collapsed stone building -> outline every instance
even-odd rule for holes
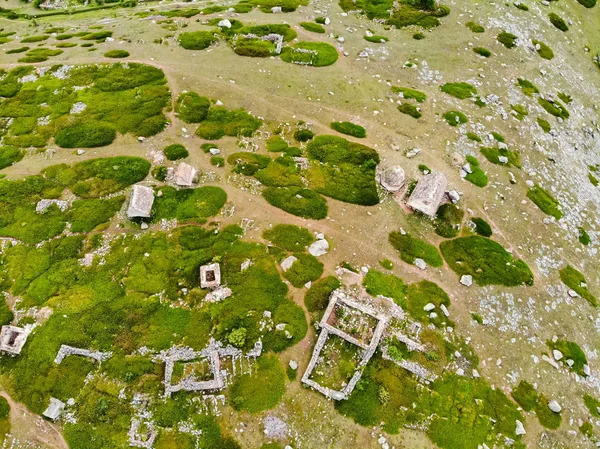
[[[112,355],[112,352],[106,352],[94,351],[86,349],[78,348],[62,344],[60,348],[54,361],[57,365],[61,364],[65,357],[72,355],[76,355],[85,357],[90,358],[100,363],[105,360],[109,359]]]
[[[215,289],[221,285],[221,280],[220,265],[217,263],[211,263],[200,267],[200,284],[201,288],[208,288]]]
[[[23,328],[10,325],[3,325],[0,331],[0,351],[14,355],[19,355],[26,342],[29,335],[33,327],[29,325]]]
[[[61,401],[51,396],[50,401],[48,406],[43,413],[43,417],[44,416],[53,421],[57,421],[61,417],[63,413],[65,408],[65,404]]]
[[[444,197],[447,185],[447,181],[445,175],[440,172],[436,172],[426,175],[420,179],[410,196],[407,205],[411,208],[431,217],[434,217]]]
[[[404,170],[399,166],[391,166],[387,168],[378,172],[377,177],[378,181],[385,190],[391,193],[399,192],[405,185],[406,179]]]
[[[154,192],[152,188],[146,186],[135,184],[137,185],[133,185],[128,208],[127,213],[128,218],[149,218],[151,215],[152,206],[154,201]]]
[[[189,164],[185,163],[180,163],[177,167],[174,177],[174,181],[177,186],[185,187],[189,187],[193,186],[197,176],[198,172],[196,168]]]

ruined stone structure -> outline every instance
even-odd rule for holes
[[[347,399],[360,379],[364,368],[373,355],[388,324],[389,317],[376,311],[368,306],[359,302],[348,296],[343,290],[339,289],[332,293],[328,306],[319,324],[321,330],[310,361],[302,378],[302,382],[333,400],[342,400]],[[330,334],[335,335],[363,349],[362,357],[353,376],[345,387],[341,390],[335,390],[325,387],[310,379],[312,373],[319,360],[320,354]],[[336,307],[340,307],[352,309],[375,319],[377,324],[373,330],[370,341],[366,343],[350,335],[343,330],[328,323]]]
[[[151,211],[154,199],[154,192],[152,188],[136,184],[132,186],[132,191],[127,212],[127,216],[130,218],[149,218],[151,215]]]
[[[61,346],[54,361],[57,364],[61,364],[65,357],[71,355],[77,355],[86,357],[91,358],[95,360],[100,363],[101,362],[108,359],[112,356],[112,352],[107,352],[93,351],[86,349],[77,348],[66,345],[61,345]]]
[[[200,284],[201,288],[209,288],[213,289],[219,287],[221,283],[220,265],[217,263],[211,263],[213,264],[204,265],[200,267]]]
[[[151,448],[158,435],[158,433],[152,421],[142,421],[141,419],[133,418],[128,435],[129,443],[131,447]],[[145,431],[141,431],[142,426],[145,426]]]
[[[391,166],[377,173],[377,177],[379,182],[383,188],[389,192],[393,193],[399,191],[404,187],[406,179],[404,170],[399,166]]]
[[[26,341],[31,330],[29,326],[22,328],[10,325],[6,325],[1,327],[0,336],[0,351],[15,355],[19,355]]]
[[[49,405],[43,413],[43,417],[44,416],[53,421],[57,421],[61,417],[63,412],[65,408],[65,404],[61,401],[51,396]]]
[[[198,172],[196,168],[186,163],[180,163],[177,168],[175,174],[175,184],[179,186],[186,187],[191,187],[195,181]]]
[[[67,201],[60,200],[54,199],[41,199],[36,205],[36,213],[43,213],[52,205],[57,206],[60,210],[64,212],[68,208],[69,204]]]
[[[419,181],[409,198],[407,205],[411,208],[430,216],[435,216],[436,213],[444,196],[447,184],[446,176],[440,172],[436,172],[425,176]]]

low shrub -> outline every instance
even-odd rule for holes
[[[329,276],[313,282],[311,286],[307,291],[304,297],[304,304],[309,312],[319,312],[325,310],[329,301],[329,298],[332,292],[340,287],[340,281],[334,276]]]
[[[579,271],[570,265],[567,265],[566,267],[560,270],[560,279],[565,285],[587,300],[590,305],[596,308],[599,304],[597,298],[588,290],[587,283],[585,276]]]
[[[315,239],[311,232],[305,228],[299,226],[287,224],[278,224],[269,229],[265,230],[262,235],[265,239],[289,252],[304,251],[311,244],[315,241]]]
[[[379,35],[372,35],[368,36],[366,35],[362,37],[367,41],[373,43],[384,43],[389,41],[389,38]]]
[[[403,234],[397,231],[394,231],[389,234],[389,241],[392,245],[400,254],[400,258],[404,261],[410,264],[414,264],[415,259],[419,258],[423,260],[429,265],[435,267],[441,267],[443,262],[439,252],[436,247],[420,239],[412,237],[407,234]]]
[[[564,215],[560,209],[560,203],[546,190],[538,186],[535,186],[528,189],[527,196],[535,204],[546,214],[552,216],[558,221]]]
[[[451,203],[445,203],[440,206],[437,212],[434,222],[435,230],[436,234],[446,238],[452,238],[457,236],[459,232],[464,214],[464,211],[456,205]]]
[[[283,275],[295,288],[302,288],[307,283],[317,280],[323,273],[324,265],[314,256],[310,254],[298,253],[294,253],[294,255],[297,259],[288,270],[283,273]]]
[[[216,42],[217,38],[213,32],[205,31],[196,31],[192,32],[188,32],[182,33],[179,37],[178,41],[180,46],[185,49],[190,50],[202,50],[207,48]]]
[[[419,32],[415,33],[414,33],[412,37],[415,40],[420,40],[425,39],[425,35],[423,33]]]
[[[84,123],[80,122],[58,131],[55,137],[56,144],[63,148],[88,148],[105,146],[111,144],[116,137],[116,130],[111,124],[100,122],[88,122]]]
[[[476,236],[468,236],[445,241],[440,244],[440,249],[447,263],[459,276],[466,275],[471,275],[476,283],[483,286],[488,285],[502,285],[506,286],[533,285],[533,275],[527,264],[521,260],[516,260],[498,243],[484,237]]]
[[[309,22],[300,22],[299,25],[306,30],[312,32],[323,34],[326,32],[325,28],[317,23]]]
[[[104,57],[111,58],[125,58],[129,56],[130,56],[129,52],[125,50],[119,49],[114,49],[104,53]]]
[[[538,100],[539,104],[550,114],[556,117],[559,117],[563,119],[569,119],[570,115],[566,107],[556,100],[552,102],[540,97]]]
[[[286,62],[317,67],[329,66],[335,63],[339,56],[337,50],[329,44],[322,42],[298,42],[292,46],[284,47],[280,55],[282,60]]]
[[[564,32],[568,31],[569,29],[567,22],[555,13],[551,12],[548,17],[550,21],[555,27]]]
[[[409,103],[403,103],[396,108],[402,113],[410,116],[416,119],[417,119],[423,116],[417,107]]]
[[[458,83],[445,83],[440,87],[441,91],[459,99],[465,99],[470,98],[477,95],[477,89],[473,86],[467,83],[460,82]]]
[[[471,21],[465,24],[472,32],[477,33],[481,33],[485,32],[485,28],[481,25]]]
[[[550,123],[546,120],[539,117],[537,119],[538,126],[539,125],[545,133],[549,133],[551,131],[551,127]]]
[[[299,187],[269,187],[263,191],[263,195],[268,203],[287,212],[300,217],[319,220],[326,217],[328,212],[328,208],[326,200],[316,192],[312,190]]]
[[[551,48],[544,43],[540,41],[536,40],[532,40],[532,43],[535,47],[537,52],[541,57],[545,59],[550,60],[554,58],[554,54]]]
[[[181,120],[187,123],[200,123],[207,117],[210,106],[210,102],[208,98],[201,96],[194,92],[182,92],[177,98],[175,105],[175,112]]]
[[[518,37],[513,34],[503,31],[497,36],[497,40],[507,48],[510,49],[516,46],[516,42],[518,38]]]
[[[475,227],[475,232],[479,235],[483,236],[484,237],[490,237],[492,234],[492,229],[490,225],[484,219],[479,217],[476,217],[471,220],[474,223]]]
[[[443,114],[443,117],[449,125],[454,127],[468,122],[468,117],[464,114],[462,112],[456,111],[450,111]]]
[[[163,152],[168,161],[172,161],[179,160],[185,158],[189,156],[189,152],[183,145],[179,144],[171,144],[164,148]]]
[[[491,56],[492,55],[491,51],[483,47],[474,47],[473,50],[475,53],[483,57],[487,58]]]
[[[333,122],[329,125],[332,129],[341,133],[344,134],[359,138],[366,138],[366,132],[365,128],[359,125],[354,124],[350,122]]]

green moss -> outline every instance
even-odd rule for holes
[[[476,133],[471,132],[467,132],[466,136],[469,140],[479,142],[480,142],[481,144],[482,140]]]
[[[213,32],[205,31],[196,31],[192,32],[188,32],[182,33],[179,37],[178,41],[180,46],[185,49],[190,50],[201,50],[205,49],[209,47],[215,42],[216,42],[217,38]]]
[[[316,23],[310,22],[300,22],[299,25],[306,30],[312,32],[317,33],[324,34],[326,31],[324,27]]]
[[[299,187],[269,187],[263,191],[263,195],[270,204],[296,216],[312,219],[322,219],[326,217],[328,212],[328,208],[326,200],[316,192],[312,190]]]
[[[442,254],[449,265],[459,276],[466,275],[471,275],[476,283],[480,285],[503,285],[507,286],[532,285],[534,280],[533,275],[526,263],[520,259],[516,260],[499,244],[489,239],[478,236],[468,236],[442,242],[440,246]]]
[[[309,254],[298,253],[294,253],[294,255],[297,259],[288,270],[284,272],[284,277],[289,280],[292,285],[297,288],[302,288],[307,283],[317,280],[323,274],[323,264],[315,257]]]
[[[519,168],[521,167],[520,156],[518,152],[509,150],[505,148],[499,148],[481,147],[480,150],[483,156],[490,162],[497,165],[501,165],[509,167],[512,166]],[[500,161],[500,157],[504,157],[508,159],[508,162],[504,163]]]
[[[440,311],[440,306],[443,305],[449,309],[451,305],[450,299],[446,292],[432,281],[423,280],[418,283],[412,284],[408,287],[406,304],[407,310],[411,317],[427,325],[432,324],[438,327],[446,327],[455,325]],[[436,311],[437,316],[432,318],[429,312],[424,309],[427,304],[434,304],[437,310]]]
[[[10,49],[5,52],[7,54],[16,54],[25,52],[29,50],[30,48],[31,47],[24,46],[23,47],[13,48],[15,49]]]
[[[541,425],[549,429],[558,429],[562,421],[561,413],[556,413],[550,410],[548,406],[549,400],[542,393],[539,398],[538,404],[535,410],[536,414]]]
[[[189,156],[189,152],[187,150],[183,145],[179,144],[171,144],[164,148],[163,152],[168,161],[173,161],[183,159]]]
[[[522,121],[529,113],[528,109],[523,105],[517,104],[513,105],[511,105],[511,108],[514,112],[517,119]]]
[[[384,43],[389,41],[389,38],[379,35],[372,35],[368,36],[366,35],[362,37],[367,41],[373,43]]]
[[[424,260],[429,265],[435,267],[439,267],[443,265],[442,259],[436,247],[420,239],[412,237],[407,234],[403,234],[394,230],[389,236],[389,241],[396,250],[400,252],[400,256],[402,260],[410,264],[414,264],[415,259],[419,258]]]
[[[21,43],[35,43],[44,41],[51,37],[49,36],[51,35],[39,35],[35,36],[29,36],[22,39],[21,38]]]
[[[551,126],[549,122],[539,117],[537,119],[538,126],[539,125],[545,133],[549,133],[551,130]]]
[[[406,302],[407,286],[400,278],[392,274],[386,274],[379,271],[370,269],[363,279],[363,284],[367,292],[368,293],[373,296],[384,296],[393,299],[395,303],[403,307],[406,307]]]
[[[104,53],[104,57],[111,58],[125,58],[129,56],[130,56],[129,52],[125,50],[115,49]]]
[[[572,370],[581,376],[585,376],[584,370],[584,366],[588,364],[588,362],[585,354],[578,344],[574,342],[559,339],[556,342],[549,340],[546,343],[551,350],[559,350],[563,355],[561,361],[564,365]],[[573,363],[570,367],[566,360],[572,360]]]
[[[517,84],[522,90],[525,95],[530,96],[539,93],[539,89],[531,82],[527,80],[522,78],[518,78],[518,80]]]
[[[458,83],[445,83],[440,87],[441,91],[456,98],[461,99],[465,99],[473,97],[477,94],[477,89],[473,86],[467,83],[462,82]]]
[[[410,116],[416,119],[420,118],[422,115],[418,108],[415,106],[409,103],[403,103],[396,108],[402,113]]]
[[[468,119],[466,115],[461,112],[457,111],[450,111],[443,114],[443,117],[449,125],[454,127],[468,122]]]
[[[279,224],[274,226],[270,229],[266,229],[263,233],[263,238],[282,248],[287,251],[293,252],[298,251],[304,251],[315,239],[311,232],[305,228],[299,226],[286,224]]]
[[[483,57],[487,58],[491,56],[492,55],[491,51],[483,47],[474,47],[473,50],[475,53]]]
[[[511,395],[520,406],[526,411],[530,411],[534,410],[537,406],[539,398],[538,394],[534,386],[527,381],[521,380],[517,387],[511,391]]]
[[[218,187],[210,186],[206,186],[194,189],[186,189],[178,190],[172,187],[166,186],[159,189],[163,194],[155,198],[152,210],[152,217],[153,221],[159,221],[164,218],[168,220],[176,218],[179,221],[202,221],[209,217],[216,215],[224,205],[227,199],[227,195],[224,190]]]
[[[280,401],[285,391],[285,374],[278,358],[274,355],[265,355],[257,360],[257,366],[252,374],[245,374],[234,380],[229,390],[230,397],[233,407],[238,410],[243,410],[255,413],[272,408]]]
[[[490,225],[482,218],[476,217],[471,220],[475,225],[475,232],[479,235],[483,236],[484,237],[490,237],[492,234],[492,229]]]
[[[210,108],[206,117],[199,125],[196,131],[196,135],[204,139],[211,140],[221,139],[224,136],[230,136],[235,137],[239,136],[250,137],[262,124],[261,120],[251,115],[242,109],[236,110],[229,110],[224,107],[218,106]]]
[[[354,124],[350,122],[333,122],[329,125],[332,129],[341,133],[344,134],[359,138],[363,138],[366,137],[366,131],[364,127]]]
[[[558,101],[551,102],[547,100],[540,97],[538,100],[539,104],[550,114],[556,117],[559,117],[563,119],[567,119],[571,116],[565,106]]]
[[[505,47],[510,49],[516,46],[516,40],[519,38],[515,35],[504,31],[497,36],[498,43],[499,42],[505,46]]]
[[[594,307],[598,307],[598,301],[596,297],[590,293],[585,276],[579,271],[570,265],[567,265],[566,267],[560,270],[560,277],[562,282],[568,287],[584,298]]]
[[[392,261],[388,259],[383,259],[379,261],[379,264],[384,268],[388,270],[392,270],[394,266],[394,265]]]
[[[532,40],[532,43],[536,48],[537,53],[543,58],[549,60],[550,60],[554,58],[554,54],[551,48],[544,43],[540,41],[536,40]]]
[[[311,286],[307,291],[304,297],[304,304],[309,312],[319,312],[325,310],[332,292],[340,287],[340,282],[335,276],[329,276],[313,282]]]
[[[165,166],[157,166],[152,168],[152,176],[157,180],[162,182],[166,180],[168,172],[167,167]]]
[[[580,243],[587,246],[591,243],[591,239],[589,235],[585,229],[581,227],[578,228],[579,236],[578,234],[578,239]]]
[[[338,58],[337,50],[332,46],[323,42],[306,42],[302,41],[288,47],[284,47],[280,55],[282,60],[286,62],[317,67],[329,66],[335,63]],[[309,50],[308,54],[302,50]]]
[[[477,165],[471,164],[471,173],[467,173],[465,177],[466,180],[481,188],[487,186],[488,182],[488,178],[486,173]]]
[[[562,18],[555,13],[551,12],[548,17],[550,21],[555,27],[564,32],[568,31],[569,28],[567,22]]]
[[[589,412],[593,417],[600,418],[600,400],[597,399],[593,397],[587,393],[585,393],[583,397],[584,403]]]
[[[472,32],[477,33],[483,33],[485,30],[485,28],[481,25],[471,21],[465,24]]]
[[[560,209],[560,204],[551,194],[551,193],[544,189],[539,186],[535,186],[528,189],[527,197],[546,214],[552,216],[558,221],[564,215]]]
[[[424,102],[427,98],[426,94],[420,91],[411,88],[401,87],[397,87],[393,86],[392,91],[400,96],[405,99],[413,99],[420,103]]]
[[[447,238],[452,238],[458,235],[464,214],[464,211],[459,207],[451,203],[445,203],[438,209],[434,223],[436,233],[441,236]]]
[[[175,105],[175,112],[181,120],[187,123],[199,123],[206,119],[210,106],[210,102],[208,98],[202,97],[196,93],[192,92],[182,92],[177,98]]]

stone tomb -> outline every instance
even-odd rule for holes
[[[221,283],[220,264],[216,263],[200,266],[200,284],[201,288],[209,288],[213,289],[219,287]]]

